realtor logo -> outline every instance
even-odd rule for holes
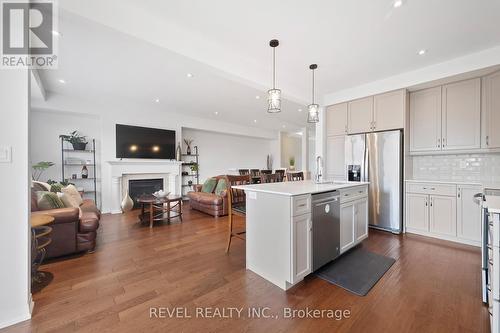
[[[57,62],[57,57],[55,53],[55,47],[57,43],[57,39],[54,33],[55,29],[55,5],[54,1],[36,1],[2,0],[1,5],[2,31],[1,35],[2,39],[2,49],[1,68],[21,68],[25,67],[36,68],[56,68]]]

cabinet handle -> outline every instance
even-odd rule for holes
[[[426,200],[425,202],[425,206],[427,207],[428,206],[428,202]]]
[[[489,146],[489,135],[487,135],[486,138],[486,145]]]
[[[462,197],[461,196],[461,190],[459,187],[458,192],[458,198]]]
[[[431,208],[433,205],[433,200],[431,199],[430,204]]]
[[[373,128],[375,131],[376,127],[376,121],[373,121]]]
[[[441,147],[440,142],[441,144],[441,139],[438,138],[437,141],[437,147],[440,148]]]
[[[444,137],[442,140],[442,147],[444,148],[446,144],[446,140]]]

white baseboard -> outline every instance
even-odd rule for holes
[[[0,329],[19,323],[23,321],[31,319],[31,313],[27,313],[19,316],[0,323]]]

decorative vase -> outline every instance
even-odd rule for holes
[[[191,148],[188,144],[187,149],[187,155],[191,155]]]
[[[83,179],[89,178],[88,177],[88,170],[87,166],[84,165],[82,168],[82,170],[81,175]]]
[[[87,143],[85,142],[74,142],[73,144],[72,142],[73,149],[76,150],[85,150],[87,145]]]
[[[134,203],[132,199],[129,195],[128,189],[127,191],[124,198],[123,199],[121,205],[122,210],[124,213],[132,210]]]
[[[176,159],[177,161],[181,161],[181,148],[180,143],[179,141],[176,149]]]

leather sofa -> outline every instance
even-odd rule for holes
[[[64,208],[45,210],[39,210],[37,204],[37,195],[35,189],[31,189],[31,208],[32,214],[44,214],[49,215],[55,218],[54,222],[50,224],[52,231],[50,235],[52,241],[46,248],[46,258],[52,258],[86,251],[93,252],[96,246],[96,239],[101,213],[92,200],[85,199],[79,208]]]
[[[227,189],[222,192],[220,196],[214,193],[209,193],[201,192],[202,185],[194,185],[194,191],[188,192],[187,195],[189,199],[191,209],[194,209],[211,215],[215,217],[224,216],[228,214],[228,204]],[[224,175],[214,177],[218,181],[223,178],[225,179]],[[227,179],[226,182],[227,185]]]

